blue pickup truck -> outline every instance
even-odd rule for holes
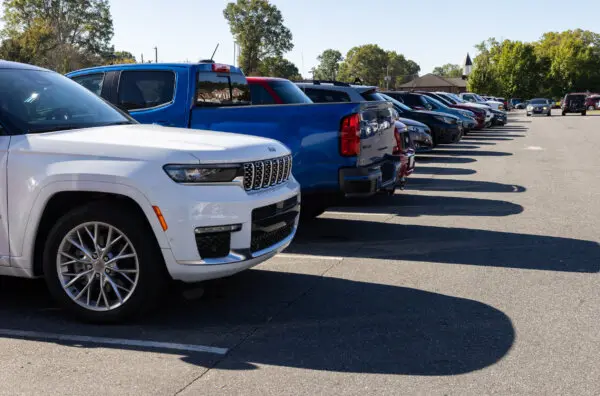
[[[139,122],[186,128],[242,133],[275,139],[287,145],[293,153],[293,171],[302,188],[303,212],[310,217],[320,214],[340,197],[368,196],[381,191],[393,191],[396,186],[401,159],[393,153],[398,143],[395,137],[394,116],[391,105],[386,102],[339,103],[326,104],[251,105],[250,89],[240,68],[208,61],[194,64],[138,64],[102,66],[72,72],[66,75],[128,113]]]

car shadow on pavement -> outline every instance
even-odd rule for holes
[[[600,273],[600,246],[597,242],[567,238],[463,228],[441,227],[352,220],[339,218],[321,217],[301,227],[294,242],[287,251],[299,254],[353,257],[440,263],[537,270],[592,273]]]
[[[470,134],[469,133],[468,138],[514,138],[525,137],[525,135],[518,135],[506,133],[507,134],[491,133],[481,133],[479,134]]]
[[[367,204],[364,200],[352,199],[347,200],[344,205],[328,209],[328,213],[342,213],[347,212],[354,213],[358,212],[366,214],[370,213],[383,214],[387,213],[402,217],[437,216],[490,216],[495,217],[515,215],[523,212],[523,206],[505,201],[499,200],[459,197],[417,195],[406,193],[401,193],[390,196],[377,196],[370,198]]]
[[[468,150],[437,150],[432,152],[429,154],[435,155],[442,154],[440,155],[459,156],[464,156],[468,155],[479,156],[487,156],[491,157],[496,156],[509,156],[513,155],[512,153],[504,152],[489,151],[479,150],[472,151]]]
[[[416,161],[420,163],[449,163],[453,164],[470,163],[478,161],[472,158],[460,157],[446,157],[426,155],[417,155]]]
[[[414,168],[414,174],[420,174],[443,175],[469,175],[477,173],[474,169],[460,168],[440,167],[428,166],[419,166]]]
[[[37,303],[27,292],[30,287],[0,291],[0,296],[6,303],[0,312],[2,316],[19,316],[23,318],[20,325],[11,324],[11,328],[44,331],[116,338],[145,339],[182,343],[203,342],[212,333],[221,333],[231,349],[226,357],[207,354],[115,345],[99,345],[61,341],[54,342],[32,339],[83,349],[106,348],[175,354],[190,364],[223,370],[255,370],[261,364],[330,372],[368,373],[436,376],[469,373],[492,365],[502,359],[514,343],[515,331],[510,319],[502,311],[481,302],[412,288],[314,275],[258,270],[249,270],[232,277],[205,283],[205,295],[198,301],[172,301],[169,307],[146,317],[136,324],[111,326],[94,326],[61,321],[62,312],[31,312]],[[28,306],[16,302],[23,297],[27,298]]]
[[[450,145],[438,145],[435,149],[436,152],[444,151],[444,149],[478,149],[481,147],[474,145],[466,145],[456,144],[452,144]]]
[[[419,178],[415,177],[411,177],[408,184],[406,186],[406,190],[435,191],[451,191],[474,192],[509,193],[520,193],[526,191],[525,187],[518,185],[506,184],[494,182],[469,180],[445,179]]]
[[[513,140],[515,139],[504,137],[487,137],[484,135],[471,137],[471,135],[468,136],[470,137],[463,137],[462,140],[466,140],[469,143],[480,145],[483,144],[486,144],[482,142],[495,141],[508,141]]]

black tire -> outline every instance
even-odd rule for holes
[[[595,111],[595,107],[593,106],[588,106],[587,110],[593,111],[594,109]]]
[[[550,110],[547,114],[548,118],[549,117],[551,116],[551,112]]]
[[[160,297],[164,297],[170,278],[167,272],[163,258],[153,233],[145,218],[125,206],[113,201],[98,201],[75,208],[62,216],[56,223],[49,233],[47,237],[43,255],[43,269],[46,282],[51,294],[57,302],[81,320],[94,323],[113,323],[131,319],[142,314],[155,306]],[[70,298],[63,289],[57,273],[56,263],[59,246],[66,234],[79,225],[94,221],[106,223],[120,230],[130,241],[138,255],[139,269],[138,282],[130,297],[119,307],[106,311],[95,311],[82,307]]]
[[[529,117],[532,115],[530,113],[526,113],[526,116]]]
[[[566,114],[566,112],[562,111],[562,116],[565,116]]]
[[[584,111],[580,114],[583,116],[586,116],[586,111]]]

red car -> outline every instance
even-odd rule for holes
[[[600,94],[592,94],[588,96],[587,97],[585,101],[585,105],[588,110],[595,110],[600,109]]]
[[[247,77],[247,81],[249,85],[251,93],[251,100],[253,105],[282,104],[313,103],[309,97],[295,84],[289,80],[281,78],[269,77]]]

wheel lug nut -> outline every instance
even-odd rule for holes
[[[105,256],[103,259],[106,263],[108,261],[108,257]]]
[[[98,258],[97,254],[93,254],[92,257],[93,259],[97,259]]]

